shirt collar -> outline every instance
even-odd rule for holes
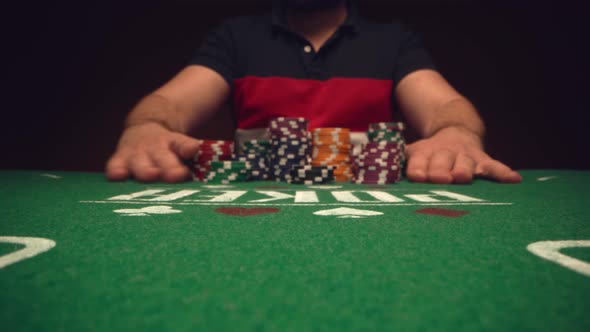
[[[290,29],[287,23],[286,14],[286,9],[283,2],[279,0],[275,0],[273,5],[272,18],[272,26],[276,28],[285,29],[290,30]],[[348,8],[348,15],[346,20],[341,24],[340,28],[348,29],[354,32],[358,32],[359,24],[359,20],[358,11],[356,6],[353,0],[346,0]]]

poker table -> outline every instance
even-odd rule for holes
[[[268,182],[252,182],[221,185],[193,182],[179,184],[124,182],[108,182],[101,173],[29,171],[0,171],[0,323],[4,331],[195,331],[291,331],[314,330],[354,331],[381,330],[417,331],[434,330],[457,331],[590,331],[590,171],[525,170],[523,184],[509,185],[479,179],[470,185],[440,185],[403,182],[392,185],[360,185],[344,183],[310,186]]]

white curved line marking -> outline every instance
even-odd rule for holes
[[[55,179],[61,179],[62,177],[57,175],[46,173],[42,174],[41,175],[41,176],[50,178]]]
[[[30,258],[49,250],[56,245],[55,241],[43,238],[23,237],[0,236],[0,242],[22,244],[26,246],[19,250],[0,257],[0,269],[25,259]]]
[[[538,181],[542,182],[550,180],[557,178],[557,176],[547,176],[545,177],[541,177],[537,178],[537,182]]]
[[[370,216],[383,215],[383,213],[381,212],[368,210],[364,210],[342,207],[338,208],[313,212],[314,215],[325,216],[335,216],[339,218],[361,218]]]
[[[236,187],[232,185],[226,185],[220,184],[222,185],[203,185],[204,188],[213,189],[224,189]]]
[[[334,189],[338,189],[342,188],[342,186],[336,185],[309,185],[306,187],[314,189],[327,189],[325,190]]]
[[[590,277],[590,263],[565,255],[558,251],[564,248],[590,247],[590,240],[565,240],[563,241],[542,241],[529,244],[527,248],[530,252],[544,259],[551,261],[588,277]]]

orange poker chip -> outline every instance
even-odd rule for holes
[[[315,140],[319,141],[332,142],[342,142],[349,143],[350,141],[350,136],[348,135],[327,135],[323,136],[313,136]]]
[[[347,182],[351,180],[352,178],[352,176],[344,175],[334,175],[334,178],[336,182]]]
[[[350,158],[347,156],[343,156],[339,155],[337,156],[329,157],[317,158],[313,158],[312,156],[312,160],[311,163],[317,166],[323,165],[324,166],[328,166],[333,164],[350,163]]]
[[[351,169],[348,167],[341,167],[344,165],[339,165],[334,171],[334,175],[352,175]]]
[[[344,143],[324,142],[319,142],[315,140],[312,142],[314,146],[321,150],[329,150],[338,149],[342,150],[343,149],[350,150],[352,146],[348,143]]]
[[[312,132],[312,139],[313,147],[311,164],[315,166],[335,166],[334,173],[334,179],[337,181],[350,181],[352,177],[351,162],[350,156],[352,148],[350,141],[350,130],[346,128],[315,128]]]
[[[349,137],[350,135],[350,131],[337,131],[333,132],[321,131],[315,131],[314,133],[313,131],[313,136],[318,137]]]
[[[329,152],[329,153],[314,150],[312,153],[312,159],[334,159],[345,158],[349,158],[349,154],[348,151],[341,153],[337,153],[339,152],[333,153]]]
[[[327,144],[336,143],[336,144],[340,143],[349,144],[350,142],[350,130],[346,128],[317,128],[313,130],[314,142],[318,144]]]
[[[348,144],[339,145],[335,145],[331,144],[331,145],[318,144],[314,144],[314,149],[318,151],[319,152],[328,152],[343,153],[347,153],[350,151],[352,146]]]

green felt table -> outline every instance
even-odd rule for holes
[[[403,182],[395,185],[375,186],[337,183],[325,186],[290,185],[272,182],[257,182],[218,186],[195,182],[178,184],[124,182],[109,183],[98,173],[27,171],[0,171],[0,323],[3,331],[300,331],[304,330],[363,331],[371,330],[426,331],[590,331],[590,171],[527,170],[522,184],[506,185],[477,179],[472,185],[438,185]]]

